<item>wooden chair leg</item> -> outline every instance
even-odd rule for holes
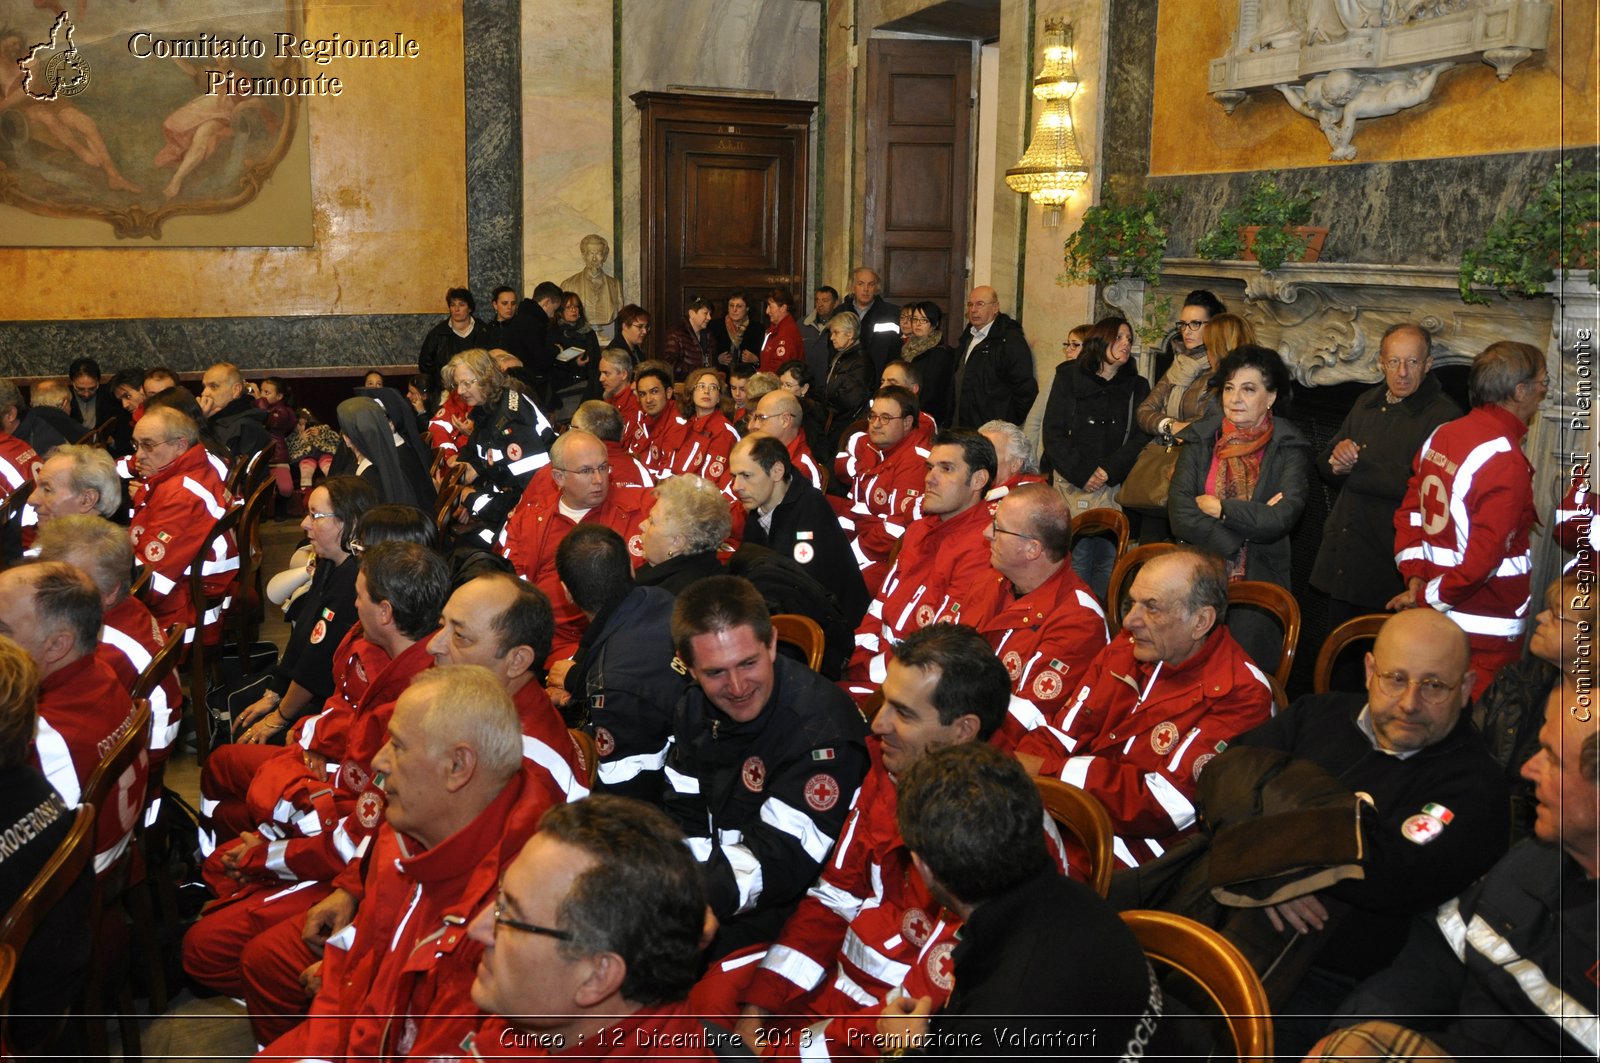
[[[124,895],[135,938],[143,957],[146,994],[151,1014],[160,1015],[166,1011],[169,1004],[161,953],[159,927],[152,902],[152,895],[156,888],[155,875],[147,873],[145,879],[130,888]]]

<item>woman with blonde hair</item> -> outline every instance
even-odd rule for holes
[[[488,351],[480,348],[463,351],[453,356],[442,373],[445,383],[469,408],[470,435],[452,465],[466,464],[465,481],[473,489],[467,503],[474,521],[484,530],[498,531],[535,472],[549,463],[548,449],[556,436],[552,424],[531,398],[509,386],[508,377]]]

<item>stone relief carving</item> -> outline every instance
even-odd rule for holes
[[[1464,62],[1481,61],[1494,66],[1501,82],[1509,77],[1514,67],[1547,44],[1552,13],[1551,0],[1239,0],[1239,20],[1230,51],[1210,63],[1208,92],[1231,115],[1250,92],[1275,88],[1297,112],[1317,122],[1329,142],[1332,160],[1350,160],[1358,154],[1353,142],[1357,121],[1393,115],[1429,100],[1442,73]]]

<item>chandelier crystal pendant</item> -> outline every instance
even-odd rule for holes
[[[1016,166],[1006,171],[1006,183],[1016,192],[1026,194],[1043,208],[1045,227],[1059,226],[1065,201],[1089,176],[1084,158],[1077,143],[1070,102],[1080,86],[1075,71],[1072,28],[1066,21],[1053,19],[1045,21],[1042,68],[1034,80],[1033,94],[1040,104],[1032,141]]]

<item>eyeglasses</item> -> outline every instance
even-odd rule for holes
[[[134,444],[136,451],[147,453],[155,450],[160,447],[176,441],[176,437],[157,440],[144,440],[134,439]]]
[[[613,466],[608,462],[603,462],[597,465],[570,469],[551,465],[553,469],[567,474],[582,477],[591,477],[597,475],[609,475]]]
[[[1381,361],[1382,368],[1389,370],[1395,370],[1403,368],[1408,371],[1414,372],[1420,369],[1423,364],[1422,360],[1389,358]]]
[[[1460,688],[1460,682],[1449,684],[1432,677],[1413,679],[1397,672],[1376,672],[1373,677],[1376,681],[1379,691],[1387,697],[1394,698],[1402,697],[1412,685],[1417,687],[1419,699],[1426,705],[1437,707],[1444,704],[1452,694]]]
[[[1011,535],[1025,540],[1038,541],[1037,537],[1000,528],[998,525],[997,515],[991,522],[991,532],[996,535],[1002,534]]]
[[[998,305],[998,300],[980,301],[970,301],[965,304],[967,308],[974,308],[992,305]]]
[[[1207,321],[1183,321],[1181,320],[1175,323],[1174,327],[1181,330],[1188,331],[1192,331],[1202,329],[1204,325],[1208,323]]]
[[[516,920],[505,915],[504,900],[498,897],[491,913],[496,927],[505,927],[526,933],[551,937],[561,941],[572,941],[574,936],[571,932]]]
[[[754,414],[749,418],[750,424],[761,424],[768,420],[781,417],[790,417],[793,415],[786,412],[771,414]]]
[[[324,512],[310,511],[306,516],[314,522],[337,517],[337,514],[330,512]]]
[[[907,418],[910,414],[904,414],[870,413],[867,418],[869,424],[878,425],[886,424],[898,420],[902,420]]]

